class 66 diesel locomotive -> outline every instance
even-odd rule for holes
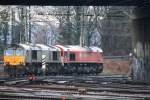
[[[76,45],[60,45],[50,46],[42,44],[31,44],[27,43],[29,44],[18,44],[14,46],[8,47],[8,48],[4,50],[4,71],[11,76],[23,76],[31,74],[38,75],[88,75],[95,75],[101,73],[103,69],[103,52],[101,48],[93,46],[89,47],[83,47]]]

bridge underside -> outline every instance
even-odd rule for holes
[[[90,6],[88,5],[101,6],[141,6],[147,4],[145,3],[149,3],[149,0],[0,0],[0,5],[50,5],[54,6],[59,5],[65,6],[70,5],[81,5],[79,6],[83,5]]]

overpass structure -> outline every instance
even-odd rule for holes
[[[0,5],[41,5],[54,6],[58,5],[65,6],[69,5],[80,6],[91,6],[89,5],[98,6],[135,6],[134,11],[135,17],[133,20],[133,30],[134,36],[133,47],[135,58],[135,65],[133,68],[133,76],[134,80],[141,81],[150,81],[150,0],[0,0]]]
[[[132,75],[134,75],[134,79],[136,80],[145,81],[150,81],[150,12],[149,8],[150,10],[150,5],[143,5],[145,6],[138,7],[137,6],[134,10],[135,17],[136,16],[134,20],[133,18],[133,29],[134,37],[133,44],[135,56],[137,58],[135,62],[135,65],[133,70],[134,74]]]
[[[88,6],[92,5],[99,6],[109,6],[107,5],[112,6],[142,6],[148,3],[150,3],[149,0],[0,0],[0,4],[3,5],[52,5],[50,6],[60,5],[64,6],[68,5],[81,6],[85,5]]]

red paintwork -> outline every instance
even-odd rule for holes
[[[76,58],[75,61],[70,61],[68,58],[68,62],[80,62],[93,63],[103,63],[102,54],[98,52],[85,52],[81,51],[83,52],[76,51],[72,52],[71,50],[69,53],[75,53],[76,54]]]
[[[80,50],[76,51],[72,49],[70,51],[70,49],[66,51],[62,49],[64,48],[57,46],[58,47],[59,47],[63,55],[61,55],[64,63],[103,63],[103,56],[102,52],[98,52],[88,51],[84,50],[86,51],[78,51]],[[70,61],[69,57],[70,53],[75,53],[76,56],[75,61]],[[67,55],[65,55],[66,52]]]

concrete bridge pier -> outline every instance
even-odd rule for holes
[[[147,6],[137,7],[134,9],[135,19],[133,21],[133,31],[134,35],[133,44],[135,57],[134,61],[133,72],[133,78],[135,81],[139,81],[150,82],[150,7],[148,4]]]

